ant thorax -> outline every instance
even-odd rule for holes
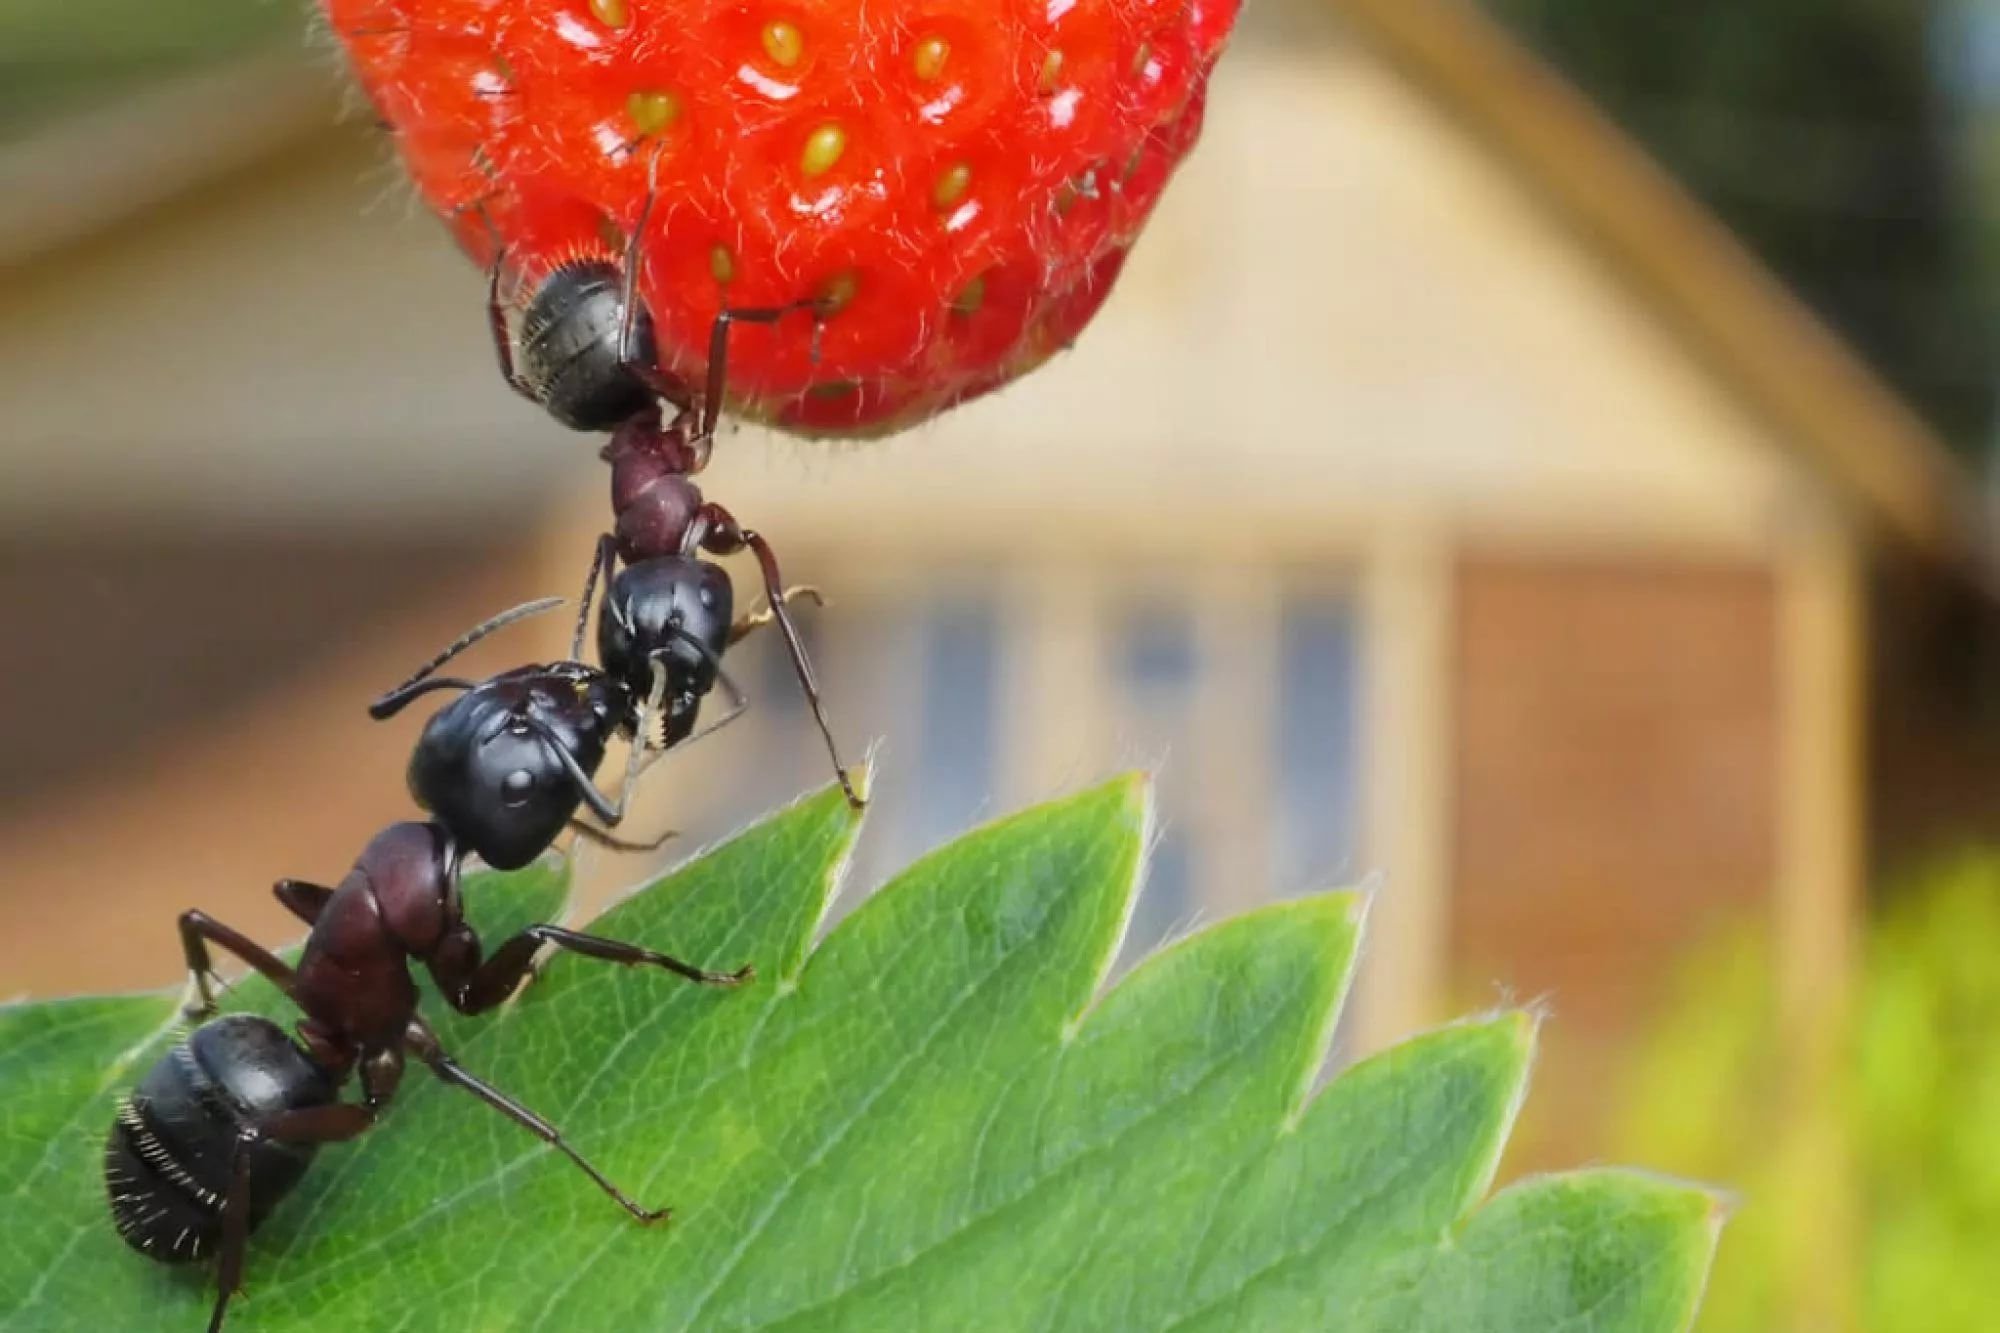
[[[687,554],[696,541],[704,503],[703,493],[690,475],[699,462],[686,440],[680,421],[661,429],[657,415],[650,421],[630,420],[616,432],[603,454],[611,466],[611,499],[620,558],[632,563],[655,557]]]

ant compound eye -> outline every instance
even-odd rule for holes
[[[714,590],[704,585],[699,591],[699,600],[704,609],[713,609],[716,602]]]
[[[502,797],[510,805],[518,805],[526,801],[535,789],[534,775],[526,769],[518,769],[509,773],[502,782]]]

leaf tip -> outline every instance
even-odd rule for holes
[[[871,745],[861,761],[843,770],[843,775],[864,808],[874,797],[877,745]],[[854,817],[858,820],[863,812],[863,808],[857,808],[847,802]],[[836,781],[829,788],[838,788],[840,784]]]
[[[1098,792],[1118,797],[1127,810],[1142,819],[1148,816],[1152,804],[1153,778],[1148,771],[1134,769],[1117,775],[1100,786]]]

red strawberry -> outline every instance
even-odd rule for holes
[[[1097,310],[1168,177],[1198,135],[1206,82],[1240,0],[761,0],[322,0],[368,94],[394,131],[417,187],[475,259],[488,263],[498,243],[526,285],[579,255],[617,259],[653,176],[657,196],[642,243],[641,293],[655,320],[662,367],[689,383],[701,382],[709,324],[719,308],[820,298],[831,307],[817,345],[796,324],[735,330],[729,366],[734,408],[809,433],[875,433],[911,423],[1012,380],[1072,341]]]

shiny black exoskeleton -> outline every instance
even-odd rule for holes
[[[244,1231],[254,1231],[279,1201],[295,1187],[311,1163],[318,1144],[270,1138],[259,1127],[336,1101],[339,1079],[310,1059],[277,1025],[261,1018],[238,1014],[203,1025],[166,1053],[120,1103],[106,1144],[105,1179],[117,1232],[134,1248],[167,1263],[195,1262],[209,1258],[222,1244],[227,1200],[240,1174],[245,1200]]]
[[[619,620],[609,600],[600,618],[600,637],[613,645],[606,658],[620,668],[612,673],[578,660],[589,607],[580,620],[571,660],[515,668],[482,681],[435,675],[437,669],[496,629],[560,603],[549,598],[512,609],[475,628],[369,706],[375,719],[392,718],[416,698],[442,689],[463,692],[429,719],[413,751],[407,778],[412,797],[450,831],[455,843],[499,869],[521,868],[550,846],[566,828],[614,846],[637,850],[576,818],[584,804],[606,827],[620,824],[644,754],[688,738],[699,703],[723,677],[717,656],[731,635],[727,580],[711,565],[651,585],[643,568],[628,570],[641,584],[631,602],[614,605],[633,619]],[[594,777],[615,734],[633,739],[624,786],[615,798],[598,789]],[[744,701],[731,683],[734,707],[715,727],[740,713]]]
[[[642,309],[635,312],[629,353],[623,346],[625,301],[619,268],[606,261],[581,261],[555,269],[533,294],[523,317],[517,357],[519,385],[557,420],[577,431],[607,431],[656,404],[657,393],[631,366],[656,361],[651,319]]]
[[[721,678],[720,657],[740,632],[733,622],[733,588],[725,570],[710,562],[679,556],[661,556],[624,567],[613,577],[598,618],[597,649],[604,670],[634,698],[644,698],[655,686],[654,672],[660,672],[662,741],[669,746],[686,738],[692,731],[701,703]]]
[[[407,779],[414,797],[490,865],[502,869],[520,868],[548,848],[575,817],[580,803],[588,803],[600,819],[614,826],[623,816],[622,804],[609,801],[595,786],[594,775],[604,757],[607,741],[631,707],[625,691],[601,673],[574,663],[515,668],[476,687],[430,718],[413,753]]]

